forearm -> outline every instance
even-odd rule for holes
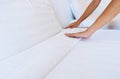
[[[89,5],[83,14],[78,20],[77,22],[80,23],[84,20],[90,15],[91,15],[91,14],[97,7],[100,3],[101,0],[93,0]]]
[[[120,13],[120,0],[112,0],[111,2],[105,10],[98,18],[93,25],[89,28],[88,27],[89,32],[93,32],[92,33],[94,32],[109,22],[117,15]]]

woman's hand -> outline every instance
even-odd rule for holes
[[[75,33],[66,33],[65,35],[69,37],[76,38],[81,38],[85,39],[89,38],[92,34],[92,32],[89,32],[87,29],[86,31]]]
[[[76,22],[74,22],[72,23],[65,28],[65,29],[70,28],[74,28],[78,27],[80,23]]]

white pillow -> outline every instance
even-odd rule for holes
[[[71,11],[70,4],[69,0],[51,0],[51,2],[55,11],[58,18],[58,19],[63,27],[65,27],[69,24],[72,19],[73,21],[73,15]]]
[[[46,0],[11,0],[0,0],[0,60],[7,57],[20,52],[35,45],[35,44],[39,43],[44,40],[45,40],[54,35],[61,30],[61,27],[57,21],[57,20],[54,13],[53,9],[51,7],[49,0],[48,1]]]
[[[88,6],[91,2],[93,0],[69,0],[71,1],[71,5],[72,11],[76,19],[80,18],[81,15],[82,17],[82,15]],[[97,18],[104,10],[108,4],[109,4],[111,0],[101,0],[101,2],[97,9],[92,13],[93,14],[89,16],[86,20],[82,22],[80,26],[85,27],[92,25],[93,22],[94,24],[94,22]]]

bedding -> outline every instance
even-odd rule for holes
[[[99,30],[89,39],[81,39],[74,47],[64,59],[43,79],[120,79],[120,61],[120,36],[116,35],[120,33],[120,31],[118,30]]]
[[[20,53],[13,56],[11,56],[5,59],[0,61],[0,79],[42,79],[64,58],[64,56],[66,56],[72,49],[77,43],[80,40],[78,39],[70,38],[65,36],[64,33],[69,32],[77,32],[80,30],[76,29],[65,29],[67,30],[63,30],[59,33],[48,39],[43,42],[39,43],[32,47]]]
[[[4,0],[0,0],[0,60],[1,60],[12,55],[14,55],[35,45],[38,43],[42,42],[42,41],[47,39],[52,36],[53,36],[57,33],[61,31],[61,27],[58,21],[57,20],[51,5],[49,0],[14,0],[10,1]]]
[[[68,0],[51,0],[51,4],[53,5],[53,9],[54,9],[57,17],[60,23],[63,28],[67,26],[68,24],[69,26],[69,23],[73,20],[73,16],[70,5],[70,1]]]

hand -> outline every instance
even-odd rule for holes
[[[86,30],[86,31],[75,33],[66,33],[65,35],[69,37],[76,38],[80,38],[87,39],[88,38],[93,34],[91,33]]]
[[[72,23],[65,28],[65,29],[70,28],[74,28],[78,27],[80,23],[76,22],[75,22],[73,23]]]

